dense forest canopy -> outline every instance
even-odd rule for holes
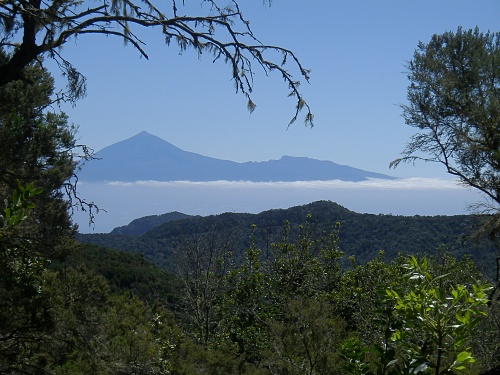
[[[259,248],[266,249],[272,243],[280,240],[283,224],[287,220],[292,226],[299,226],[310,214],[316,235],[320,236],[339,223],[339,246],[344,253],[355,256],[358,261],[364,263],[370,260],[382,249],[385,253],[386,259],[391,260],[397,257],[399,253],[429,255],[434,254],[441,244],[458,257],[468,253],[490,277],[494,277],[495,270],[490,261],[498,254],[496,247],[486,237],[479,240],[473,239],[471,235],[484,219],[470,215],[428,217],[424,216],[404,216],[360,214],[351,211],[333,202],[319,201],[310,204],[285,209],[265,211],[259,214],[246,214],[228,213],[204,217],[191,217],[162,223],[152,222],[151,217],[134,220],[129,228],[123,227],[108,234],[78,234],[78,240],[124,251],[144,254],[147,259],[166,269],[173,270],[173,260],[183,244],[209,236],[217,236],[231,242],[235,256],[241,255],[249,245],[252,224],[254,226],[253,239]],[[137,235],[136,228],[143,227],[144,232]],[[297,235],[295,228],[292,234]]]

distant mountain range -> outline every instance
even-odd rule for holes
[[[330,161],[322,161],[304,157],[284,156],[280,159],[261,162],[247,162],[241,163],[213,158],[182,150],[166,141],[145,131],[143,131],[133,137],[106,147],[94,155],[97,159],[86,163],[79,174],[80,181],[120,181],[129,182],[141,180],[170,181],[196,181],[194,182],[223,180],[232,181],[274,182],[325,180],[362,181],[370,178],[387,179],[395,179],[387,175],[362,170],[345,165],[340,165]]]

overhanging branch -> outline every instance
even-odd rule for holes
[[[296,110],[290,124],[294,122],[301,110],[306,109],[307,113],[305,120],[306,124],[313,126],[313,118],[309,106],[304,100],[299,89],[300,82],[285,67],[289,59],[303,78],[309,81],[309,71],[303,68],[299,60],[293,52],[281,47],[261,43],[255,36],[248,21],[244,17],[236,1],[230,1],[228,6],[220,7],[215,0],[205,0],[213,13],[205,16],[178,16],[179,3],[173,1],[173,16],[169,18],[149,0],[137,4],[130,0],[118,0],[110,4],[105,0],[100,5],[84,9],[85,1],[75,0],[54,0],[46,5],[36,1],[31,2],[7,0],[2,6],[6,13],[19,20],[22,25],[23,37],[22,43],[15,47],[3,42],[2,46],[12,50],[12,56],[9,61],[0,66],[0,87],[22,75],[22,70],[39,56],[47,53],[56,56],[53,52],[64,45],[70,38],[87,34],[99,34],[119,37],[131,45],[144,57],[148,58],[143,41],[134,33],[133,28],[160,28],[167,42],[172,38],[176,38],[181,49],[194,48],[200,54],[205,50],[212,52],[216,60],[223,56],[225,62],[229,63],[237,91],[241,91],[250,100],[253,84],[253,63],[260,65],[266,75],[273,71],[278,71],[290,89],[290,95],[296,99]],[[283,57],[281,61],[268,60],[265,56],[266,50],[280,53]],[[43,40],[41,44],[36,43],[36,39]],[[14,32],[9,37],[15,37]],[[141,9],[145,5],[147,10]]]

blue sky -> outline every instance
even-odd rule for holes
[[[335,201],[354,211],[361,212],[406,215],[445,215],[465,213],[469,204],[479,200],[479,195],[442,180],[449,179],[441,166],[421,163],[415,166],[405,165],[389,171],[389,162],[398,157],[413,130],[404,124],[399,105],[405,103],[407,82],[404,69],[419,41],[428,42],[433,34],[454,31],[460,26],[466,29],[478,26],[481,31],[499,31],[500,2],[496,0],[426,0],[414,1],[392,0],[274,0],[272,7],[265,7],[262,1],[242,1],[240,5],[258,38],[265,44],[282,46],[294,51],[305,67],[311,69],[311,84],[302,84],[302,92],[315,114],[315,128],[303,127],[300,119],[288,129],[288,122],[293,115],[295,102],[286,96],[289,90],[277,74],[268,76],[257,68],[253,98],[258,108],[250,115],[246,108],[246,97],[235,94],[229,68],[222,62],[213,63],[209,55],[198,57],[194,51],[180,53],[175,45],[166,47],[159,33],[138,31],[145,42],[149,60],[140,57],[138,52],[113,37],[83,36],[66,44],[61,53],[88,78],[88,96],[74,107],[65,108],[70,120],[80,126],[79,140],[97,151],[145,130],[185,150],[217,158],[241,162],[277,159],[284,155],[301,156],[330,161],[407,179],[400,182],[380,185],[376,182],[355,185],[330,183],[279,185],[234,183],[196,184],[158,184],[154,183],[81,185],[79,190],[85,198],[94,201],[109,212],[98,215],[96,226],[88,228],[85,214],[74,216],[82,231],[106,231],[142,216],[178,210],[185,213],[206,215],[224,212],[256,212],[272,208],[284,208],[323,199]],[[197,12],[202,1],[185,1]]]
[[[362,1],[342,0],[275,0],[271,7],[264,6],[261,1],[241,1],[241,9],[248,18],[255,33],[265,44],[279,45],[294,51],[306,67],[312,70],[310,84],[303,84],[302,91],[315,116],[314,129],[305,128],[300,120],[286,128],[294,110],[294,101],[287,97],[288,89],[278,75],[265,76],[258,68],[253,98],[258,107],[252,115],[247,112],[245,96],[235,94],[228,66],[221,62],[212,63],[210,56],[199,58],[192,50],[180,55],[175,45],[166,48],[159,33],[142,33],[150,60],[143,59],[130,46],[124,47],[122,41],[111,37],[84,36],[67,44],[61,52],[88,78],[88,96],[74,107],[64,108],[73,123],[80,125],[79,137],[82,142],[97,150],[146,130],[186,150],[213,157],[243,162],[277,159],[283,155],[302,156],[331,161],[377,172],[388,173],[400,177],[447,177],[442,168],[424,164],[400,167],[393,172],[388,169],[389,162],[398,156],[412,132],[403,122],[398,104],[405,103],[407,82],[404,72],[404,63],[411,58],[419,40],[427,42],[434,33],[478,26],[483,31],[498,31],[499,0],[442,0],[403,1],[399,0]],[[192,1],[197,7],[202,2]]]

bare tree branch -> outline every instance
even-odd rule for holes
[[[253,110],[255,106],[251,99],[254,72],[253,64],[259,65],[266,75],[274,71],[278,72],[290,89],[290,96],[295,98],[296,104],[295,112],[289,124],[296,121],[300,112],[306,109],[305,124],[313,126],[313,116],[299,89],[300,83],[288,69],[290,64],[305,81],[309,81],[309,70],[305,69],[292,51],[281,47],[261,43],[254,34],[249,22],[244,16],[236,0],[220,0],[225,4],[221,5],[215,0],[202,0],[202,5],[209,10],[206,15],[196,16],[179,16],[179,9],[186,4],[173,0],[171,4],[172,8],[163,10],[149,0],[117,0],[110,3],[106,0],[99,0],[97,5],[86,7],[88,0],[64,0],[40,1],[4,0],[0,6],[0,17],[4,22],[0,47],[10,54],[9,60],[0,65],[0,86],[22,78],[22,70],[40,56],[46,55],[56,60],[62,58],[58,49],[72,38],[87,34],[98,34],[119,37],[138,51],[143,57],[148,58],[144,45],[137,31],[141,29],[156,28],[163,33],[167,46],[172,39],[176,40],[181,51],[192,48],[200,55],[205,51],[212,53],[214,62],[220,59],[229,64],[236,90],[247,97],[249,111]],[[266,57],[277,52],[283,56],[282,61],[275,61]],[[269,6],[272,1],[264,1]]]

